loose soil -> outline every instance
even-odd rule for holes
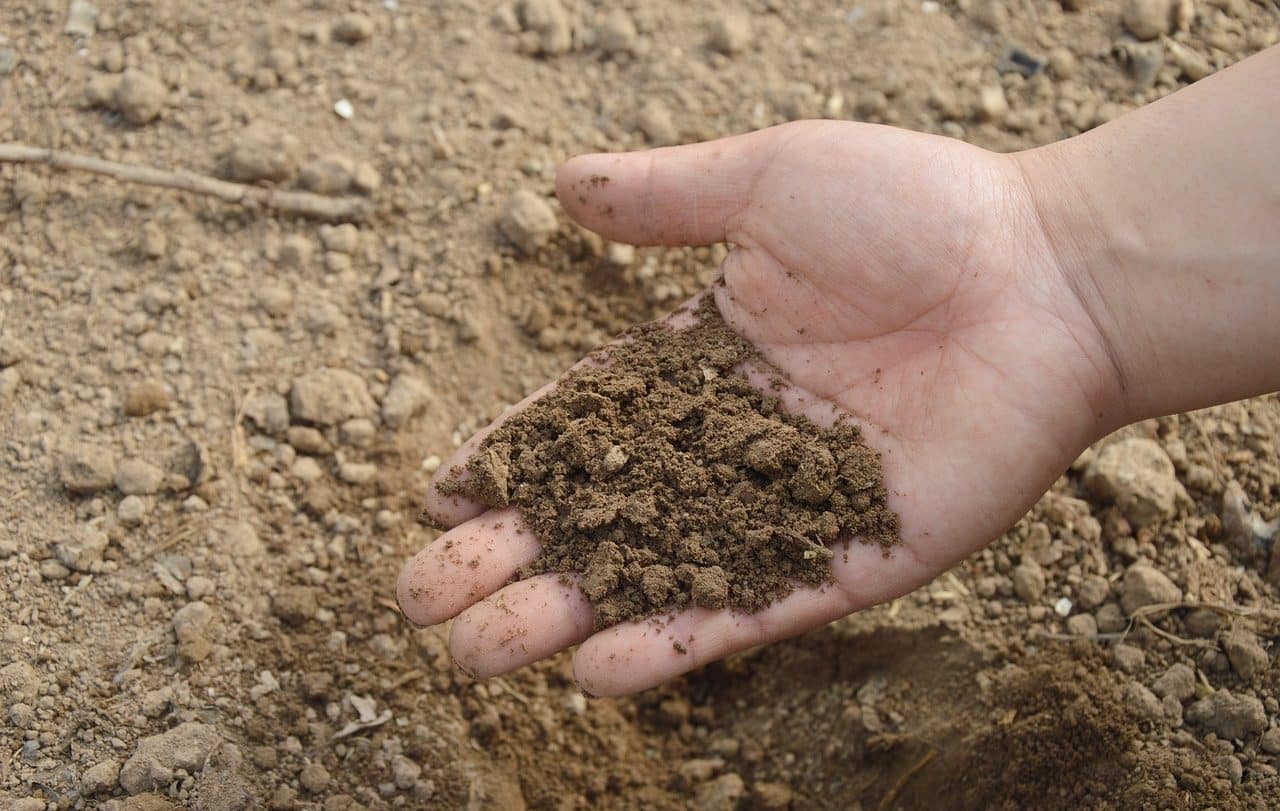
[[[709,295],[692,308],[693,324],[674,329],[665,322],[650,322],[627,331],[619,342],[597,352],[550,393],[508,419],[486,438],[464,469],[456,469],[437,486],[445,495],[460,493],[495,508],[515,504],[542,544],[542,553],[523,575],[552,571],[582,574],[581,588],[594,607],[597,628],[687,605],[754,612],[791,592],[798,584],[819,585],[831,580],[831,560],[842,539],[876,543],[887,549],[896,541],[897,518],[889,508],[878,455],[863,443],[858,427],[843,421],[824,429],[807,418],[779,412],[777,401],[753,388],[740,373],[747,366],[769,375],[762,357],[726,325]]]
[[[639,249],[609,244],[567,222],[553,199],[554,166],[573,154],[717,137],[804,117],[856,119],[938,133],[1002,151],[1029,148],[1088,130],[1278,41],[1280,12],[1271,0],[943,0],[677,2],[282,0],[43,0],[0,4],[0,139],[286,189],[360,196],[373,212],[362,224],[338,227],[242,209],[208,198],[29,166],[0,165],[0,808],[33,809],[600,809],[1273,808],[1280,789],[1279,557],[1270,524],[1280,515],[1280,400],[1275,395],[1136,425],[1090,449],[1006,535],[915,593],[787,642],[745,653],[628,700],[585,700],[564,656],[482,683],[452,666],[442,629],[412,630],[399,618],[392,591],[401,562],[438,535],[413,520],[438,461],[506,408],[630,325],[658,317],[712,283],[725,248]],[[1172,498],[1140,529],[1086,475],[1108,448],[1140,438]],[[552,214],[531,220],[530,253],[511,243],[500,225],[507,202],[521,191],[540,197]],[[1134,564],[1175,606],[1129,620]]]

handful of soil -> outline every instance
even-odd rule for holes
[[[491,432],[463,469],[454,468],[438,486],[442,494],[462,494],[495,508],[515,504],[542,545],[542,553],[522,574],[581,572],[583,590],[594,607],[597,628],[687,605],[755,612],[789,593],[799,584],[819,585],[830,580],[833,547],[854,537],[889,548],[897,539],[898,518],[887,506],[879,455],[864,444],[858,427],[843,422],[824,429],[808,419],[779,412],[776,400],[760,393],[735,371],[744,364],[764,365],[756,350],[727,327],[709,295],[695,309],[696,324],[678,331],[656,321],[637,326],[593,357],[597,363],[570,372],[555,389]]]

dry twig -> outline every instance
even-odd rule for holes
[[[47,149],[14,143],[0,144],[0,162],[45,164],[57,169],[89,172],[104,175],[123,182],[174,189],[211,196],[250,208],[263,208],[329,221],[361,221],[369,212],[368,201],[351,197],[328,197],[307,192],[275,190],[225,181],[183,170],[169,171],[151,167],[127,164],[51,149]]]

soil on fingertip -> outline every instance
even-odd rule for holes
[[[622,341],[599,351],[594,362],[571,372],[553,392],[505,421],[464,465],[450,472],[438,486],[445,495],[460,494],[497,508],[514,504],[542,543],[542,553],[522,575],[549,572],[581,572],[581,588],[594,607],[597,628],[688,605],[754,613],[801,586],[830,582],[834,553],[852,538],[888,548],[897,542],[898,518],[889,508],[878,454],[864,444],[858,427],[840,418],[830,428],[780,410],[777,399],[760,392],[739,373],[743,365],[764,366],[762,357],[726,325],[709,295],[694,308],[694,325],[678,330],[656,320],[630,330]]]

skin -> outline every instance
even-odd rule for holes
[[[1280,49],[1275,48],[1087,135],[1037,150],[1002,156],[950,139],[879,126],[844,122],[801,122],[704,144],[626,154],[578,156],[560,168],[556,190],[569,216],[612,240],[649,245],[732,244],[714,299],[729,324],[757,347],[790,383],[781,395],[785,407],[829,423],[834,407],[857,421],[882,457],[891,505],[901,517],[902,543],[890,556],[856,542],[835,559],[832,586],[800,590],[754,616],[699,609],[593,632],[590,607],[575,587],[550,574],[509,582],[539,551],[514,510],[490,511],[430,489],[426,508],[450,530],[405,564],[396,592],[404,613],[419,626],[453,619],[449,646],[459,666],[480,677],[498,675],[576,645],[574,677],[589,695],[622,695],[645,689],[736,651],[797,634],[855,611],[907,594],[990,542],[1019,519],[1087,445],[1130,421],[1266,392],[1280,384],[1280,160],[1274,158],[1280,122]],[[483,438],[481,431],[441,469],[464,462]]]

